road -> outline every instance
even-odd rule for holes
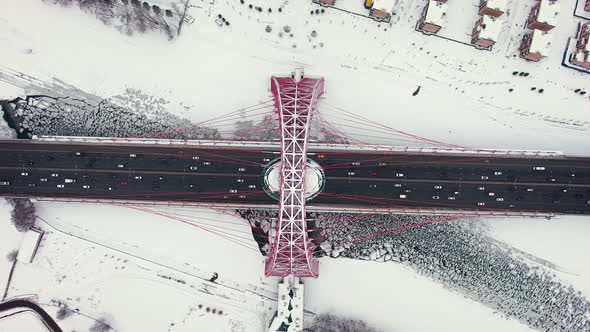
[[[30,301],[21,299],[16,300],[11,300],[4,302],[0,303],[0,314],[4,312],[9,310],[23,308],[27,310],[31,310],[35,312],[46,327],[52,332],[64,332],[59,326],[53,319],[46,311],[36,304]]]
[[[89,145],[40,142],[20,140],[0,142],[0,195],[22,195],[56,197],[101,198],[109,199],[268,204],[277,204],[262,188],[264,167],[279,156],[278,151],[213,148],[169,147],[139,145]],[[308,155],[322,166],[326,177],[325,186],[321,194],[309,201],[308,205],[350,205],[380,207],[421,207],[491,211],[524,211],[590,214],[590,158],[525,159],[490,157],[405,155],[397,153],[382,153],[318,152]]]

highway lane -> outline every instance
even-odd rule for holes
[[[264,167],[279,156],[277,151],[149,146],[143,145],[88,145],[23,141],[0,141],[0,181],[9,180],[10,186],[0,186],[0,195],[30,195],[35,196],[105,198],[218,202],[258,204],[277,204],[262,189]],[[321,194],[307,204],[314,205],[337,205],[346,204],[387,207],[424,207],[490,210],[590,213],[590,158],[532,159],[503,158],[493,157],[406,155],[388,153],[366,154],[343,152],[322,152],[309,155],[322,166],[326,177],[325,187]]]
[[[337,204],[344,201],[350,204],[357,204],[377,206],[396,206],[453,208],[487,210],[514,211],[519,210],[576,213],[590,213],[590,159],[580,158],[545,159],[527,159],[459,156],[434,157],[430,156],[411,156],[395,154],[366,154],[361,157],[357,154],[327,153],[320,153],[314,156],[323,168],[327,179],[323,194],[315,201],[327,204]]]

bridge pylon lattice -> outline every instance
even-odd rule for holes
[[[271,91],[274,95],[275,109],[278,115],[281,135],[280,183],[279,216],[274,236],[271,240],[271,248],[265,264],[265,276],[275,276],[318,277],[318,261],[313,256],[313,249],[307,233],[305,202],[305,175],[307,160],[307,146],[311,120],[317,109],[318,98],[324,93],[324,78],[309,78],[305,77],[297,80],[291,77],[271,77]]]

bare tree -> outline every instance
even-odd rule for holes
[[[254,124],[252,120],[246,120],[244,121],[237,121],[235,127],[236,125],[236,128],[233,133],[235,137],[242,139],[249,138],[251,138],[253,133],[252,132],[254,128]]]
[[[9,262],[12,262],[16,261],[18,254],[19,251],[16,249],[12,249],[6,256],[6,257]]]
[[[67,305],[65,305],[59,309],[56,314],[56,318],[59,320],[61,320],[65,319],[69,317],[73,314],[74,311],[70,309]]]
[[[19,232],[25,232],[29,230],[35,223],[36,215],[35,206],[29,199],[25,198],[15,198],[9,200],[13,207],[11,214],[11,220],[14,225]]]
[[[108,322],[106,318],[102,317],[102,318],[97,319],[90,329],[90,332],[107,332],[112,330],[112,328]]]
[[[183,26],[187,13],[188,9],[190,5],[190,0],[181,0],[179,6],[177,3],[173,3],[172,6],[174,10],[179,18],[178,28],[177,31],[177,35],[180,35]]]
[[[316,316],[311,328],[307,329],[307,331],[316,332],[327,332],[325,331],[334,332],[377,332],[377,330],[371,327],[365,322],[361,320],[356,320],[339,317],[331,314],[321,314]]]

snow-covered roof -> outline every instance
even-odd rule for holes
[[[574,59],[581,62],[590,62],[590,56],[588,52],[575,52],[577,53],[573,53]]]
[[[529,53],[537,53],[546,56],[550,53],[549,52],[553,36],[551,33],[539,30],[533,30],[531,38],[532,38],[529,50]]]
[[[441,2],[434,0],[429,0],[428,8],[424,22],[427,23],[431,23],[439,26],[443,26],[446,20],[447,6],[447,2]]]
[[[397,0],[374,0],[372,8],[376,10],[385,11],[383,12],[392,13],[393,9],[397,2]]]
[[[482,39],[486,39],[496,41],[499,34],[502,28],[503,21],[499,18],[495,18],[485,15],[482,18],[482,23],[477,27],[480,31],[479,38]]]
[[[486,7],[498,10],[505,12],[507,7],[507,0],[488,0],[486,6]]]
[[[558,1],[546,0],[541,0],[540,2],[539,9],[537,17],[537,21],[542,23],[546,23],[553,26],[557,26],[557,17],[559,13],[560,9],[560,5],[559,5]]]
[[[17,260],[24,263],[28,263],[32,262],[34,256],[37,250],[40,241],[44,231],[42,231],[32,228],[25,233],[20,247],[17,256]]]

